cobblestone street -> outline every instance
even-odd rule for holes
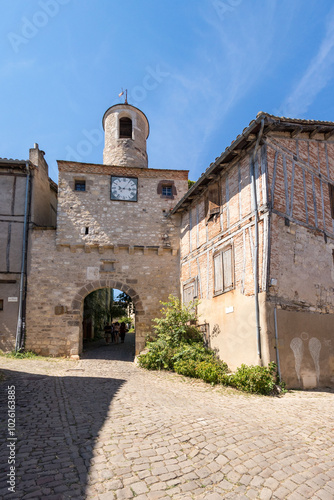
[[[313,499],[334,500],[334,392],[292,392],[278,398],[245,395],[229,389],[216,388],[169,373],[147,372],[137,367],[133,362],[131,338],[128,334],[125,344],[112,345],[88,350],[79,361],[0,358],[1,368],[7,379],[1,383],[1,424],[4,443],[8,442],[7,425],[7,386],[14,384],[16,388],[16,493],[8,493],[8,448],[3,445],[1,453],[1,498],[16,499],[52,500],[81,499],[118,500],[135,498],[139,500],[199,499],[208,500],[231,499]]]

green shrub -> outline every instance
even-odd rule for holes
[[[196,378],[198,376],[196,371],[197,363],[195,360],[182,360],[182,359],[174,363],[174,371],[179,374],[184,376]]]
[[[270,394],[274,389],[276,378],[276,364],[272,362],[267,367],[255,366],[249,366],[242,364],[229,378],[229,384],[239,389],[250,393],[254,393],[266,395]]]
[[[146,343],[148,348],[149,348],[148,352],[141,355],[138,358],[139,365],[144,368],[151,370],[162,370],[160,369],[173,370],[173,361],[174,349],[163,341],[157,340],[158,341]]]
[[[212,360],[214,357],[214,352],[204,347],[202,343],[195,342],[191,344],[183,343],[175,349],[173,359],[174,363],[181,360],[185,361],[188,360],[194,360],[198,362],[208,360]]]
[[[198,329],[190,324],[196,320],[195,308],[196,304],[192,302],[186,306],[182,304],[180,300],[170,294],[168,303],[161,303],[164,307],[161,309],[162,317],[153,319],[155,326],[155,330],[157,337],[173,347],[177,346],[182,342],[189,342],[202,341],[202,335]]]
[[[220,383],[223,376],[226,372],[225,367],[226,363],[221,363],[217,361],[211,360],[213,361],[203,361],[197,364],[196,371],[197,377],[208,383],[215,384]]]

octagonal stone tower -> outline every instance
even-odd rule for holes
[[[112,105],[105,113],[103,117],[103,126],[105,133],[105,145],[103,155],[103,163],[107,165],[123,166],[143,168],[148,168],[148,159],[146,149],[146,143],[149,133],[149,123],[147,118],[144,113],[137,108],[127,103]]]

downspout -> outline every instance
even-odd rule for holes
[[[259,240],[258,217],[258,206],[256,189],[255,168],[255,161],[257,152],[261,138],[263,133],[264,123],[264,118],[261,121],[261,127],[258,134],[256,144],[253,153],[251,161],[251,179],[253,198],[254,202],[255,222],[255,231],[254,254],[254,281],[255,303],[256,321],[257,343],[257,347],[258,355],[260,362],[262,362],[261,341],[261,329],[260,325],[259,302],[259,288],[258,284],[259,278]]]
[[[279,356],[278,337],[277,316],[277,310],[275,305],[274,312],[274,324],[275,334],[276,352],[276,358],[278,373],[279,379],[281,382],[281,378],[280,361]]]
[[[19,351],[23,346],[23,336],[25,325],[25,320],[23,323],[23,318],[25,318],[25,281],[27,254],[28,221],[29,213],[28,207],[30,180],[30,173],[29,162],[26,162],[26,182],[25,201],[24,216],[23,239],[22,246],[21,269],[20,279],[19,302],[18,318],[17,323],[16,337],[15,352]]]

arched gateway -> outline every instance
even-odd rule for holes
[[[57,229],[41,228],[32,231],[31,244],[31,257],[28,278],[27,325],[26,348],[48,355],[77,355],[82,351],[82,314],[84,298],[94,290],[107,287],[121,290],[130,295],[136,307],[136,353],[144,347],[146,335],[152,332],[152,319],[160,313],[160,301],[166,301],[169,294],[179,295],[179,241],[180,222],[177,215],[170,217],[170,211],[184,195],[188,188],[188,171],[155,169],[148,168],[146,146],[149,129],[147,117],[138,109],[124,102],[109,108],[102,119],[105,133],[104,164],[95,164],[67,161],[58,161],[59,175],[57,222]],[[128,128],[124,131],[124,122]]]
[[[81,352],[82,348],[83,338],[82,323],[83,315],[84,299],[91,293],[96,290],[107,288],[111,288],[119,290],[130,296],[133,302],[135,309],[135,313],[136,323],[138,326],[136,333],[136,354],[142,349],[142,340],[145,339],[145,331],[142,331],[142,324],[140,320],[143,315],[145,315],[142,302],[140,299],[139,294],[131,287],[121,282],[113,280],[97,280],[87,284],[78,291],[72,302],[72,314],[79,314],[78,337],[78,352]]]

